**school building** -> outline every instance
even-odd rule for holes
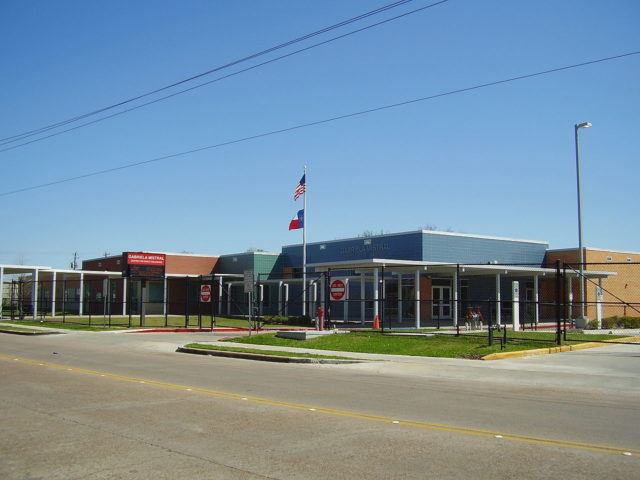
[[[557,259],[574,266],[563,267],[561,283],[574,306],[562,315],[575,319],[579,276],[576,265],[578,250],[551,250],[546,242],[423,230],[308,243],[306,284],[303,291],[303,244],[286,245],[277,253],[259,251],[216,256],[150,252],[164,257],[162,276],[144,281],[123,275],[125,254],[83,261],[81,270],[62,270],[39,266],[0,265],[3,310],[17,298],[26,299],[31,314],[58,315],[61,310],[81,315],[94,314],[126,315],[139,313],[143,305],[147,314],[178,315],[200,313],[223,315],[246,315],[250,309],[246,275],[251,274],[255,313],[262,315],[314,315],[318,306],[324,306],[333,320],[363,325],[370,324],[376,316],[383,317],[387,325],[411,328],[438,325],[456,325],[463,322],[467,308],[480,309],[484,317],[498,323],[535,323],[556,318]],[[637,267],[634,275],[630,268],[640,260],[640,254],[586,248],[584,277],[587,317],[623,315],[618,299],[630,306],[629,315],[637,308],[640,292]],[[211,297],[204,306],[200,297],[203,285],[209,285]],[[22,279],[20,292],[15,292],[16,278]],[[337,295],[334,285],[342,285],[342,295]]]

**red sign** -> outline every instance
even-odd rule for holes
[[[166,254],[137,253],[139,252],[127,252],[126,255],[126,261],[127,265],[144,265],[165,266],[166,260]]]
[[[201,285],[200,288],[200,301],[204,303],[208,303],[211,302],[212,293],[211,289],[211,285]]]
[[[165,275],[166,254],[162,254],[135,252],[123,252],[123,276],[135,279],[163,279]]]
[[[343,300],[346,294],[346,287],[345,282],[339,279],[331,281],[330,288],[330,293],[332,300]]]

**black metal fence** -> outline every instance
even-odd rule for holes
[[[130,281],[125,284],[122,279],[105,277],[76,280],[41,280],[35,283],[29,278],[12,279],[3,286],[2,319],[68,323],[94,326],[199,328],[228,327],[247,328],[252,324],[314,327],[322,309],[327,327],[398,329],[418,329],[431,328],[458,332],[544,330],[555,332],[557,343],[566,337],[566,330],[574,327],[614,329],[640,327],[640,264],[631,262],[576,265],[557,262],[546,269],[529,265],[401,265],[360,268],[356,270],[335,269],[307,274],[305,279],[297,272],[286,278],[275,278],[271,275],[258,275],[252,282],[209,275],[196,277],[169,278],[165,281]]]

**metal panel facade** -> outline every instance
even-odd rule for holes
[[[543,264],[545,253],[548,248],[548,244],[537,242],[492,238],[479,237],[463,235],[423,232],[423,249],[422,260],[427,261],[474,264],[480,264],[494,262],[501,264],[527,264],[539,266]]]
[[[227,274],[241,274],[247,270],[253,270],[255,274],[269,275],[271,277],[282,277],[282,255],[256,252],[248,252],[240,254],[220,256],[216,273]]]
[[[336,262],[377,258],[451,263],[484,264],[489,263],[542,265],[548,244],[540,242],[485,237],[442,232],[417,231],[404,233],[313,243],[307,245],[307,263],[315,263]],[[282,252],[285,256],[285,265],[291,267],[300,267],[302,263],[302,245],[283,246]]]
[[[336,262],[354,260],[378,258],[409,260],[420,261],[422,255],[421,236],[420,232],[405,233],[356,238],[308,244],[307,249],[307,263]],[[302,266],[302,245],[283,246],[282,252],[287,256],[287,266]]]

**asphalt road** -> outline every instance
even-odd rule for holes
[[[434,478],[438,479],[637,478],[640,467],[640,346],[613,346],[540,357],[488,362],[465,360],[391,357],[354,365],[279,364],[175,353],[176,346],[195,341],[216,341],[214,334],[151,334],[74,332],[63,335],[33,337],[0,334],[0,479],[249,479]]]

